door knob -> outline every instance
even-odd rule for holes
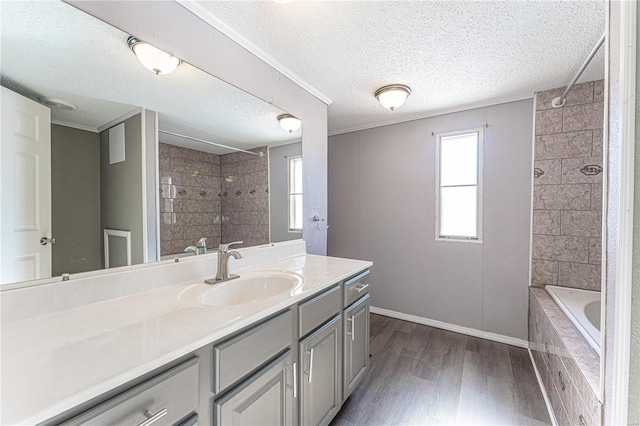
[[[40,240],[40,244],[44,246],[48,244],[55,244],[55,238],[42,237]]]

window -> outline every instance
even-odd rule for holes
[[[303,215],[302,208],[303,197],[302,168],[302,156],[297,156],[288,158],[288,172],[289,212],[289,217],[288,221],[289,231],[296,232],[302,232],[302,219]]]
[[[482,129],[438,135],[437,142],[436,234],[438,239],[476,241],[480,241],[482,236],[482,147],[483,133]]]

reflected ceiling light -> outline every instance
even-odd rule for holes
[[[143,66],[155,73],[156,75],[163,74],[167,74],[173,72],[182,62],[180,59],[132,36],[129,37],[127,42],[130,49],[131,49]]]
[[[69,111],[73,111],[78,109],[78,105],[77,105],[65,100],[45,96],[41,96],[37,98],[40,103],[50,108],[55,109],[59,109]]]
[[[375,96],[382,106],[392,111],[400,107],[406,100],[412,91],[409,86],[398,84],[394,84],[392,85],[388,85],[380,88],[375,92]]]
[[[283,129],[291,133],[298,130],[301,126],[301,120],[294,116],[290,114],[284,114],[277,117],[277,119]]]

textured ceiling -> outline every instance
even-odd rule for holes
[[[466,1],[329,1],[296,1],[284,4],[271,1],[198,1],[199,5],[334,101],[329,107],[329,128],[332,133],[398,120],[404,120],[470,106],[531,96],[534,92],[567,85],[604,30],[604,1]],[[385,111],[372,96],[376,88],[392,83],[408,84],[414,91],[403,107],[393,112]],[[600,50],[580,81],[604,78],[604,49]]]
[[[1,1],[1,69],[2,85],[34,99],[42,95],[67,100],[80,106],[77,111],[51,110],[54,120],[92,129],[96,129],[141,106],[158,112],[161,129],[246,149],[260,146],[280,144],[300,139],[300,130],[290,135],[281,129],[276,118],[282,111],[226,83],[187,64],[183,64],[172,74],[156,76],[141,65],[126,44],[127,34],[64,3],[57,1],[18,2]],[[217,153],[232,152],[160,134],[161,141]]]

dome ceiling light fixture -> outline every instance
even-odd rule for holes
[[[277,119],[283,129],[291,133],[298,130],[301,126],[301,120],[298,118],[290,114],[283,114],[279,116],[278,115]]]
[[[172,73],[182,62],[182,60],[170,54],[132,36],[127,39],[128,45],[142,65],[157,75]]]
[[[389,85],[380,88],[375,92],[375,96],[382,106],[392,111],[393,111],[403,105],[403,104],[411,93],[411,88],[408,86],[400,84],[395,84]]]

